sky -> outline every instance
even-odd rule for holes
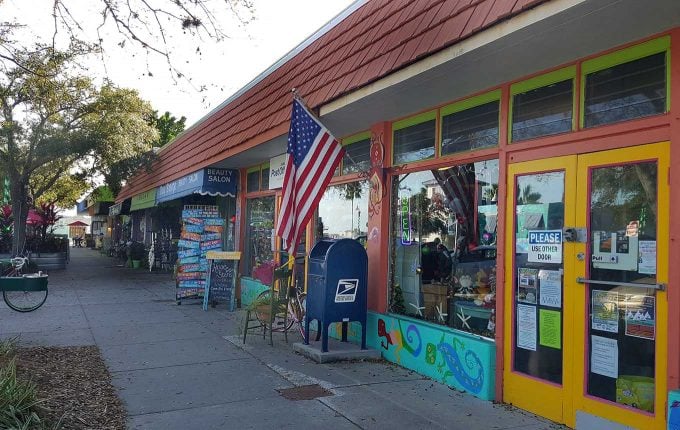
[[[168,40],[173,47],[173,62],[191,78],[192,84],[184,82],[174,83],[168,74],[165,59],[159,56],[149,56],[127,44],[122,50],[114,43],[120,40],[111,27],[107,27],[103,37],[109,44],[104,58],[87,63],[88,72],[99,77],[106,76],[119,86],[137,89],[142,97],[151,102],[154,109],[160,112],[168,111],[177,117],[186,116],[188,127],[249,82],[351,4],[354,0],[252,0],[254,7],[254,20],[244,26],[225,15],[221,21],[230,37],[220,43],[208,38],[198,39],[184,36],[179,28],[173,28]],[[28,26],[19,36],[22,41],[51,40],[53,25],[51,0],[5,0],[0,3],[0,19],[4,21],[16,21]],[[89,32],[99,20],[96,0],[64,0],[72,12]],[[192,88],[205,85],[208,90],[200,92]],[[154,76],[148,77],[149,70]]]
[[[118,86],[137,89],[142,98],[150,102],[154,110],[161,112],[168,111],[178,118],[185,115],[187,128],[207,114],[231,95],[236,92],[354,2],[354,0],[252,0],[254,7],[254,19],[244,26],[228,14],[223,14],[221,22],[229,37],[219,42],[209,38],[187,37],[179,28],[171,27],[172,33],[168,35],[173,61],[191,80],[190,84],[184,81],[174,81],[168,73],[166,59],[157,55],[146,55],[143,50],[129,44],[121,48],[116,44],[122,39],[111,26],[102,31],[106,51],[103,57],[85,62],[88,75],[101,79],[105,77]],[[0,20],[26,25],[15,36],[21,43],[30,44],[34,41],[51,42],[53,34],[52,0],[0,0]],[[100,20],[100,3],[95,0],[63,0],[89,35]],[[75,209],[67,209],[63,215],[75,216]],[[205,91],[195,90],[202,85],[207,86]],[[149,70],[154,76],[148,76]]]

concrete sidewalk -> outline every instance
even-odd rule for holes
[[[562,427],[505,405],[495,405],[454,390],[402,368],[383,362],[316,364],[292,351],[292,342],[300,340],[295,332],[289,338],[291,344],[285,344],[282,335],[275,335],[273,348],[254,332],[243,346],[240,336],[242,312],[231,312],[218,308],[204,312],[198,304],[175,305],[173,283],[168,275],[118,267],[114,260],[87,249],[74,248],[68,270],[50,274],[50,292],[46,304],[35,312],[24,314],[13,312],[0,300],[0,338],[21,335],[20,343],[39,345],[97,345],[101,350],[129,414],[128,427],[135,429],[277,429],[281,428],[382,429],[420,428],[475,429],[550,429]],[[276,390],[316,384],[330,391],[331,395],[310,400],[287,400]]]

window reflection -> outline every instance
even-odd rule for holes
[[[333,239],[346,238],[354,238],[365,239],[367,233],[368,212],[368,181],[358,181],[340,185],[328,187],[319,205],[316,232],[316,239],[327,238]]]
[[[274,196],[257,198],[247,200],[246,227],[246,232],[244,252],[244,273],[266,284],[270,284],[275,263],[273,250],[274,246],[273,238],[274,220]]]
[[[489,160],[400,175],[395,178],[392,193],[392,233],[390,311],[431,321],[492,338],[495,330],[496,234],[498,178],[498,160]]]

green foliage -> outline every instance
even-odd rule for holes
[[[179,120],[174,116],[172,116],[167,110],[162,116],[158,116],[157,111],[154,111],[150,121],[151,125],[157,129],[159,133],[159,137],[157,141],[153,143],[153,147],[162,147],[171,142],[174,138],[185,130],[186,117],[182,116]]]
[[[53,202],[59,207],[65,208],[74,206],[83,194],[85,194],[91,187],[87,180],[81,175],[67,174],[58,178],[52,186],[48,188],[37,200],[37,202]],[[37,189],[43,181],[48,177],[49,172],[44,172],[40,168],[31,179],[31,189]]]
[[[445,235],[447,231],[446,221],[447,217],[447,211],[443,204],[443,200],[440,196],[435,194],[432,199],[428,198],[426,188],[421,188],[420,192],[411,196],[410,201],[411,215],[413,224],[421,235],[425,236],[434,233]]]
[[[403,292],[401,286],[398,284],[393,284],[393,285],[390,291],[390,302],[389,307],[391,312],[399,314],[403,314],[406,312],[405,303],[403,296]]]
[[[36,385],[31,381],[23,381],[17,377],[16,361],[14,344],[12,340],[0,342],[0,428],[7,429],[23,429],[38,430],[50,428],[48,424],[40,418],[40,402],[36,393]]]
[[[152,142],[157,141],[158,133],[147,121],[152,112],[150,105],[141,99],[135,90],[118,88],[109,83],[98,89],[89,77],[78,73],[77,60],[88,48],[81,45],[72,45],[68,51],[58,51],[49,46],[40,46],[15,53],[15,63],[3,64],[5,73],[0,73],[0,102],[5,108],[0,111],[0,170],[6,174],[10,182],[12,204],[15,212],[15,231],[13,247],[19,253],[25,233],[25,217],[28,206],[50,191],[68,176],[85,179],[108,174],[117,163],[150,150]]]

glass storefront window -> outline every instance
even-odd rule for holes
[[[422,160],[434,157],[435,153],[436,129],[435,127],[436,121],[433,119],[427,121],[395,129],[393,138],[394,164],[400,164]],[[395,124],[396,128],[400,124]]]
[[[246,188],[247,192],[254,192],[259,191],[260,187],[260,171],[259,169],[247,173],[246,184]]]
[[[391,223],[392,227],[389,311],[438,323],[493,339],[495,331],[496,253],[496,237],[498,174],[498,160],[488,160],[399,175],[393,180]]]
[[[370,151],[370,138],[367,138],[344,146],[346,151],[342,161],[342,173],[346,174],[365,171],[371,168]]]
[[[274,196],[255,198],[247,200],[246,217],[246,230],[244,256],[243,262],[244,266],[244,275],[257,279],[266,284],[270,284],[275,264],[274,259],[274,212],[275,204]]]
[[[512,141],[518,141],[567,132],[572,129],[573,95],[573,80],[569,79],[514,95],[512,105]]]
[[[497,146],[499,135],[499,100],[494,101],[453,113],[442,117],[442,143],[441,154],[445,155],[482,148]]]
[[[666,109],[667,88],[666,83],[666,52],[656,54],[588,74],[585,78],[585,104],[584,117],[585,127],[590,127],[607,124],[664,113]]]
[[[319,205],[315,234],[316,239],[329,238],[335,239],[344,238],[353,238],[361,240],[366,238],[368,217],[368,198],[369,190],[367,181],[358,181],[340,185],[328,187]]]

